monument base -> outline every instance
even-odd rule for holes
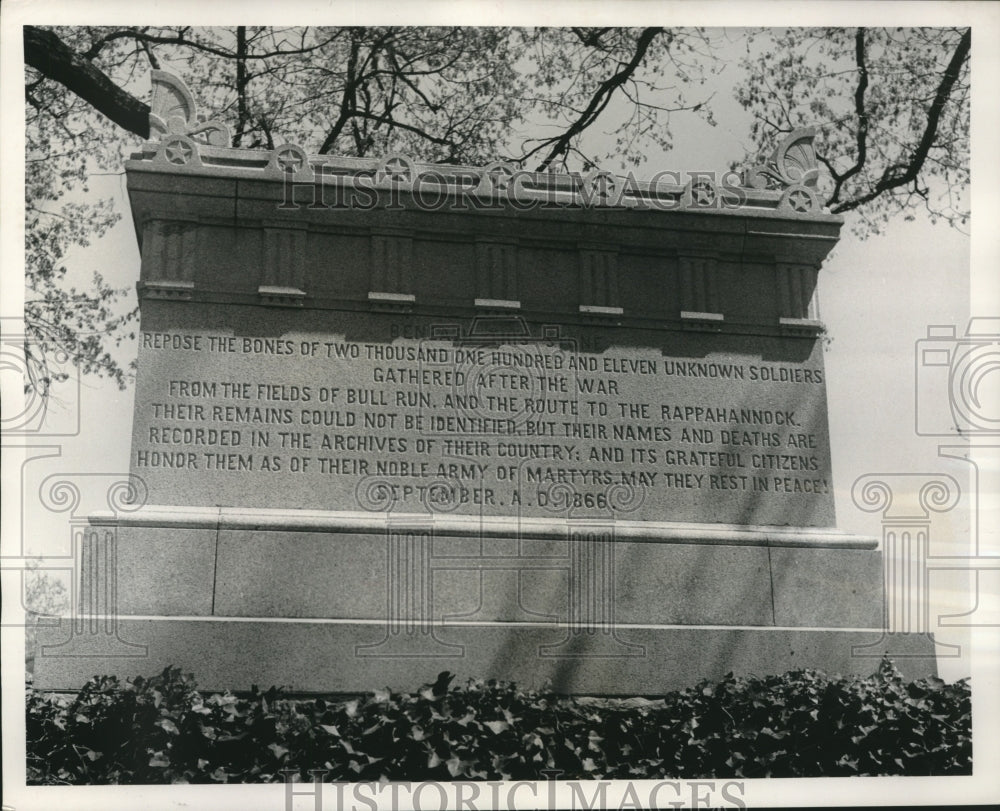
[[[218,508],[212,511],[154,505],[120,517],[94,516],[77,552],[81,583],[78,616],[40,631],[34,685],[43,690],[73,691],[94,675],[147,676],[173,665],[191,673],[205,690],[240,690],[277,685],[298,693],[361,693],[384,687],[411,691],[447,669],[459,678],[494,678],[564,693],[655,695],[733,673],[764,676],[804,667],[842,674],[870,674],[886,652],[912,677],[934,674],[936,645],[929,636],[882,634],[882,559],[874,540],[825,529],[562,519],[401,515]]]
[[[880,630],[771,627],[660,626],[627,625],[609,631],[577,631],[544,623],[475,623],[430,626],[422,629],[388,629],[384,622],[222,618],[127,618],[116,621],[117,645],[93,641],[93,655],[85,655],[86,644],[67,626],[39,628],[40,646],[36,662],[36,688],[55,691],[73,691],[97,673],[121,677],[148,676],[174,665],[193,671],[200,689],[207,691],[246,691],[252,686],[280,686],[295,694],[355,694],[385,688],[412,692],[444,671],[455,673],[457,685],[470,678],[491,677],[534,689],[548,686],[557,693],[632,696],[652,696],[694,685],[703,679],[719,680],[731,671],[739,676],[779,674],[804,667],[835,674],[868,675],[876,670],[882,654],[889,653],[906,678],[936,675],[934,640],[918,634],[883,634]]]

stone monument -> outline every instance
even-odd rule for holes
[[[154,71],[153,138],[126,165],[132,213],[141,250],[141,331],[130,465],[138,500],[114,513],[93,515],[80,545],[81,615],[46,632],[36,666],[38,688],[73,689],[97,672],[131,676],[180,665],[208,689],[279,685],[301,693],[415,688],[444,670],[570,693],[652,695],[732,672],[763,675],[808,666],[841,673],[874,671],[883,647],[883,573],[876,541],[836,530],[821,323],[814,304],[818,269],[837,239],[842,220],[820,208],[812,130],[789,133],[766,161],[739,176],[667,173],[643,182],[607,174],[533,174],[500,162],[484,167],[425,165],[398,153],[377,160],[311,156],[290,143],[268,152],[231,149],[224,125],[198,117],[188,89],[168,74]],[[934,672],[933,642],[911,634],[899,666],[914,676]]]

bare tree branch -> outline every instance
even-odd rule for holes
[[[347,64],[347,76],[342,95],[338,117],[327,134],[319,150],[319,154],[327,154],[332,148],[344,127],[356,110],[356,93],[362,78],[358,75],[358,59],[360,47],[356,31],[352,30],[350,51]]]
[[[971,49],[971,29],[966,29],[958,43],[935,94],[934,100],[928,111],[926,125],[922,136],[907,165],[895,164],[886,168],[879,180],[870,191],[851,200],[844,202],[832,209],[833,213],[840,213],[856,209],[887,191],[913,182],[921,170],[936,136],[941,115]]]
[[[241,144],[243,135],[249,120],[247,97],[247,87],[249,80],[246,63],[247,53],[246,26],[238,26],[236,32],[237,47],[236,54],[236,88],[238,103],[236,132],[233,137],[233,146],[238,148]]]
[[[131,38],[153,44],[179,45],[224,58],[231,59],[237,57],[235,52],[200,41],[187,38],[185,33],[189,27],[181,27],[175,36],[155,35],[139,29],[125,29],[111,32],[94,43],[82,56],[88,59],[94,59],[106,45],[118,39]],[[322,48],[338,36],[339,32],[335,31],[330,37],[313,45],[290,49],[280,49],[256,53],[248,53],[246,58],[252,60],[261,60],[284,56],[299,55],[313,52]]]
[[[148,42],[143,40],[138,40],[138,41],[146,55],[151,67],[154,69],[159,69],[160,65],[158,60],[154,54]]]
[[[53,32],[34,26],[24,26],[24,48],[25,62],[45,77],[63,85],[123,129],[145,138],[149,137],[149,119],[150,107],[116,85],[87,59],[73,51]]]
[[[635,52],[631,60],[616,73],[603,82],[594,93],[589,103],[577,119],[559,136],[545,140],[537,147],[528,152],[523,158],[527,159],[551,144],[550,152],[539,165],[536,171],[543,171],[556,159],[567,151],[574,137],[591,125],[609,103],[615,90],[631,78],[642,62],[652,42],[664,29],[657,27],[645,28],[637,40]]]
[[[611,29],[607,27],[601,28],[587,29],[575,27],[571,30],[585,46],[597,48],[601,45],[601,38]]]
[[[865,28],[858,28],[855,39],[855,56],[859,77],[858,83],[855,93],[855,110],[858,121],[856,134],[857,142],[857,153],[854,165],[841,174],[835,171],[830,163],[824,161],[835,182],[834,189],[827,201],[827,205],[832,205],[838,201],[844,183],[859,172],[865,164],[867,157],[867,139],[869,128],[869,118],[865,108],[865,93],[868,87],[869,79],[865,53]]]

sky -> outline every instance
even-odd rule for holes
[[[917,345],[931,325],[954,325],[961,336],[971,315],[997,316],[996,269],[1000,264],[994,217],[978,214],[996,203],[996,115],[984,94],[974,98],[973,131],[991,140],[973,144],[973,236],[918,218],[911,222],[893,221],[883,235],[860,242],[845,225],[839,244],[821,268],[818,292],[820,313],[831,339],[825,354],[838,528],[846,531],[881,537],[881,515],[861,511],[851,498],[852,483],[868,473],[951,474],[963,485],[963,498],[956,509],[935,516],[931,528],[931,554],[968,554],[978,526],[980,548],[1000,554],[987,499],[971,500],[968,463],[940,456],[939,447],[952,441],[915,434],[916,384],[929,372],[917,363]],[[47,472],[118,473],[127,471],[131,430],[132,390],[121,391],[107,381],[89,377],[58,392],[46,418],[47,443],[59,447],[59,455],[38,466]],[[648,176],[661,169],[727,169],[730,161],[742,156],[747,123],[744,113],[730,97],[723,75],[714,103],[718,128],[691,118],[674,126],[675,142],[670,153],[652,155],[635,174]],[[23,537],[26,554],[51,554],[67,542],[65,518],[37,506],[38,473],[23,489],[16,453],[4,452],[3,532],[8,556],[11,537]],[[114,196],[126,215],[104,238],[71,257],[71,268],[84,279],[96,268],[113,284],[133,287],[138,277],[138,251],[126,203],[123,176],[94,178],[93,193]],[[955,679],[983,667],[981,685],[996,684],[996,631],[973,630],[970,647],[966,629],[937,628],[938,638],[965,644],[963,658],[939,663],[942,676]],[[4,278],[3,317],[16,317],[18,256],[17,211],[11,204],[11,147],[4,146]],[[907,3],[892,4],[894,12],[877,3],[848,4],[826,14],[843,24],[877,24],[888,19],[917,21],[931,10]],[[967,574],[934,575],[932,616],[969,610],[974,603]],[[995,86],[1000,73],[996,56],[973,44],[973,86]],[[695,16],[689,4],[666,4],[679,22],[728,22],[721,3]],[[3,109],[17,98],[19,77],[9,49],[3,55]],[[763,24],[790,20],[788,4],[776,3],[751,20]],[[986,478],[998,472],[997,448],[974,451]],[[3,366],[5,419],[16,399],[17,385]],[[522,19],[536,23],[560,22],[555,3]],[[613,24],[625,24],[649,12],[626,4]],[[961,4],[950,6],[952,16],[931,18],[939,24],[954,24],[968,9]],[[947,414],[942,400],[919,404],[930,413]],[[1000,594],[997,571],[980,585]],[[983,605],[993,624],[1000,624],[996,602]],[[360,5],[350,4],[349,18],[362,14]],[[8,129],[3,133],[6,144],[16,147]],[[382,10],[393,21],[400,19],[395,10]],[[527,13],[514,3],[514,16]],[[987,22],[996,27],[996,13]]]

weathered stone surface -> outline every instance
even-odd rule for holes
[[[382,533],[318,531],[323,514],[316,514],[317,527],[307,531],[264,529],[296,518],[294,511],[247,522],[246,529],[232,529],[231,511],[219,512],[215,530],[182,525],[166,528],[128,526],[118,529],[118,611],[128,614],[385,619],[392,615],[391,545],[419,522],[389,519]],[[718,543],[695,537],[665,541],[628,541],[626,527],[617,527],[596,549],[608,567],[609,585],[590,596],[613,608],[609,623],[700,624],[812,627],[880,627],[883,588],[877,551],[781,546],[781,539],[736,546],[726,543],[726,529],[718,528]],[[533,525],[525,524],[521,536],[513,523],[505,533],[478,536],[448,533],[440,522],[431,529],[420,575],[427,596],[420,609],[405,616],[409,622],[494,621],[570,622],[574,601],[570,583],[583,576],[574,557],[579,530],[564,529],[563,540],[532,538]],[[408,600],[420,591],[411,588]]]
[[[874,550],[850,550],[773,548],[769,550],[771,566],[775,624],[820,627],[883,627],[883,598],[882,553]]]
[[[524,625],[452,625],[437,630],[432,641],[420,635],[389,637],[381,624],[210,619],[204,621],[130,618],[118,622],[121,638],[146,645],[148,656],[102,659],[102,670],[124,677],[152,674],[171,664],[195,669],[201,690],[248,690],[251,685],[280,685],[297,692],[356,693],[383,687],[412,691],[445,669],[456,674],[458,683],[485,675],[513,681],[526,688],[539,688],[548,683],[558,692],[617,695],[655,695],[692,686],[704,678],[718,680],[731,670],[738,675],[778,674],[801,667],[819,668],[831,674],[867,674],[876,671],[881,653],[879,631],[814,630],[700,627],[620,628],[616,638],[600,632],[569,637],[568,630]],[[93,675],[94,661],[79,657],[38,656],[35,667],[47,690],[71,689]],[[896,663],[905,676],[916,678],[935,673],[933,644],[928,637],[912,634],[881,640],[899,654]],[[68,628],[40,628],[43,645],[56,645],[68,638]]]
[[[215,585],[216,532],[210,529],[179,530],[175,528],[128,528],[117,529],[117,611],[123,614],[200,616],[212,614]]]
[[[333,536],[313,533],[256,533],[227,531],[220,533],[215,608],[217,615],[261,617],[387,618],[387,602],[393,585],[387,577],[387,538],[370,535]],[[619,543],[613,544],[615,584],[606,599],[614,602],[614,621],[626,623],[774,625],[766,548],[677,544]],[[427,599],[431,621],[460,620],[569,622],[571,566],[569,542],[546,544],[547,550],[527,549],[513,537],[507,541],[464,538],[434,539],[426,578],[433,594]]]
[[[819,342],[778,336],[652,330],[576,323],[535,323],[505,316],[450,318],[372,313],[271,310],[220,304],[148,302],[144,307],[132,455],[133,470],[161,503],[323,509],[384,509],[493,515],[553,515],[765,525],[828,527],[834,524],[822,350]]]
[[[216,611],[220,616],[370,618],[386,616],[386,550],[378,537],[330,536],[302,533],[246,532],[225,531],[219,535],[218,584],[216,595]]]

